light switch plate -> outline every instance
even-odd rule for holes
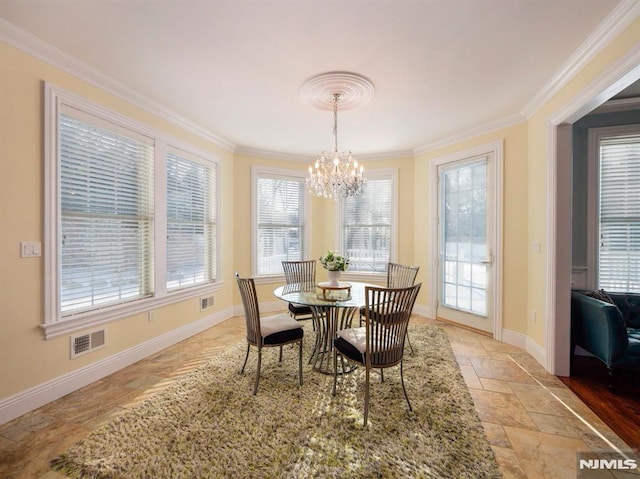
[[[41,257],[41,243],[37,241],[27,241],[25,242],[20,242],[20,255],[22,258],[29,257]]]

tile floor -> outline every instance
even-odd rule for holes
[[[576,452],[581,451],[610,451],[616,448],[626,452],[628,447],[560,381],[549,373],[523,350],[451,325],[416,317],[412,321],[419,323],[434,323],[446,330],[458,361],[505,478],[577,478]],[[208,330],[8,423],[0,426],[0,479],[30,478],[54,479],[62,476],[48,469],[49,460],[86,435],[93,429],[160,390],[213,356],[224,347],[244,338],[244,322],[242,317],[235,317]],[[622,473],[615,476],[609,473],[583,477],[631,477]]]

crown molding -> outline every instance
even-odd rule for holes
[[[640,2],[636,0],[623,0],[598,27],[578,48],[542,88],[524,107],[521,112],[523,116],[529,119],[545,104],[559,92],[582,69],[590,62],[625,28],[640,14]]]
[[[84,81],[97,87],[123,100],[165,120],[187,131],[195,134],[231,152],[235,151],[235,144],[215,134],[203,127],[177,114],[155,101],[69,55],[7,21],[0,18],[0,40],[17,48]]]
[[[462,142],[486,134],[502,129],[517,125],[526,121],[526,118],[520,114],[514,114],[490,123],[469,129],[456,135],[450,136],[434,142],[417,148],[413,150],[414,157],[417,157],[426,153]]]
[[[356,159],[359,161],[369,161],[390,160],[407,158],[412,159],[414,158],[414,154],[412,150],[401,150],[397,151],[391,151],[378,153],[360,154],[356,155]]]
[[[577,94],[567,103],[548,119],[554,126],[563,123],[573,123],[596,108],[604,104],[615,95],[629,86],[640,78],[640,42],[608,67],[605,71]]]
[[[267,159],[303,162],[309,164],[315,162],[316,156],[292,154],[259,149],[245,146],[238,146],[234,153],[237,155],[243,155]],[[395,151],[378,153],[362,154],[354,154],[354,156],[359,162],[364,161],[371,161],[395,159],[406,158],[414,159],[414,153],[410,150]]]
[[[310,163],[314,161],[315,157],[308,155],[278,152],[270,150],[266,150],[244,146],[238,146],[233,153],[236,155],[243,155],[267,159],[292,161],[297,162]]]

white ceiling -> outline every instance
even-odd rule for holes
[[[503,122],[520,115],[525,107],[621,1],[615,0],[0,0],[0,17],[238,147],[307,156],[332,147],[332,113],[310,108],[299,97],[299,89],[308,78],[328,71],[350,71],[366,76],[375,86],[375,97],[367,106],[339,113],[339,146],[360,155],[412,151],[484,125]]]

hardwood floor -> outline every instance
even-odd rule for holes
[[[640,449],[640,375],[627,371],[620,371],[617,379],[616,394],[611,393],[608,389],[608,378],[606,366],[596,358],[584,356],[575,356],[571,377],[561,377],[562,382],[570,389],[633,449]]]

